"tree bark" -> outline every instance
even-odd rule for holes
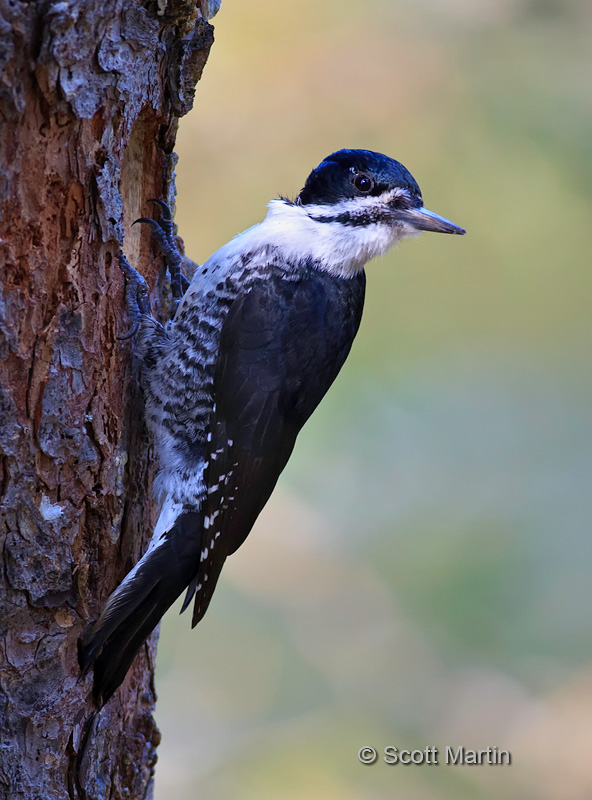
[[[121,0],[67,0],[39,2],[0,0],[0,497],[2,501],[0,521],[0,798],[35,800],[150,798],[159,734],[153,719],[155,635],[143,650],[120,690],[99,714],[92,705],[92,675],[81,680],[77,658],[77,639],[145,547],[154,523],[153,461],[143,422],[142,397],[136,385],[130,344],[115,338],[126,331],[122,277],[115,257],[125,237],[125,253],[155,287],[158,283],[158,265],[151,257],[147,226],[130,227],[133,220],[151,211],[149,198],[174,199],[174,145],[178,118],[187,112],[213,40],[213,29],[192,0],[158,0],[132,3]],[[152,308],[163,310],[155,295]]]

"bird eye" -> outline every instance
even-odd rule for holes
[[[358,174],[354,180],[354,184],[357,189],[362,192],[366,193],[370,191],[373,187],[373,182],[367,175],[363,174]]]

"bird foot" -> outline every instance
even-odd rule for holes
[[[189,286],[189,281],[182,271],[183,257],[179,249],[174,232],[174,225],[171,210],[167,203],[161,200],[153,199],[149,201],[158,205],[161,210],[160,221],[144,217],[133,222],[148,224],[151,229],[152,236],[159,246],[170,274],[171,280],[171,291],[173,299],[173,315],[180,300]]]
[[[151,311],[149,297],[149,287],[144,277],[135,269],[131,266],[121,250],[118,255],[119,266],[126,279],[126,299],[128,310],[128,314],[132,324],[129,330],[126,334],[116,337],[120,340],[126,340],[132,338],[139,330],[142,318],[152,316]]]

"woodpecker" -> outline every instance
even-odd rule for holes
[[[386,252],[401,239],[425,231],[464,235],[465,230],[424,207],[418,183],[401,163],[373,151],[344,149],[330,155],[310,174],[296,200],[272,199],[266,219],[230,240],[196,271],[190,284],[183,274],[169,207],[161,201],[161,220],[141,219],[150,225],[169,267],[173,298],[179,304],[171,321],[164,328],[151,315],[146,281],[120,254],[120,266],[127,279],[127,303],[141,368],[147,422],[156,446],[160,469],[154,486],[162,498],[161,512],[147,551],[108,599],[98,619],[81,640],[79,654],[83,673],[94,667],[94,695],[99,706],[105,703],[122,682],[138,650],[172,603],[186,590],[183,611],[193,601],[192,628],[205,614],[225,560],[242,545],[271,494],[293,450],[298,433],[330,387],[348,355],[360,323],[365,293],[365,263]]]

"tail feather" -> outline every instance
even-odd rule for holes
[[[83,674],[94,666],[94,694],[99,707],[106,703],[122,682],[135,656],[164,613],[180,595],[195,576],[199,565],[200,547],[201,515],[197,512],[186,512],[179,517],[169,531],[152,544],[144,556],[109,598],[98,620],[82,638],[79,650],[79,661]]]
[[[120,626],[108,640],[94,663],[94,694],[96,702],[100,706],[104,705],[110,698],[123,681],[137,653],[147,638],[155,627],[170,604],[165,605],[157,600],[136,611],[133,616],[126,619],[125,624]]]

